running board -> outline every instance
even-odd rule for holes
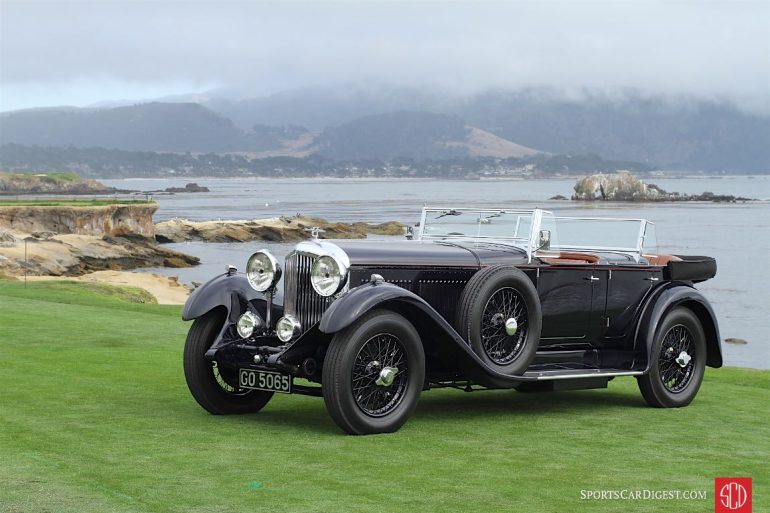
[[[547,381],[567,379],[576,379],[602,377],[605,378],[623,376],[638,376],[645,373],[642,371],[632,371],[620,369],[558,369],[554,370],[549,370],[529,371],[524,373],[523,377],[529,380],[540,381]]]

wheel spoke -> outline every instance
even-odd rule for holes
[[[351,379],[353,398],[360,409],[369,416],[380,417],[392,412],[400,403],[407,389],[408,362],[405,350],[400,340],[392,334],[379,334],[370,338],[360,349],[354,361]],[[376,384],[381,372],[388,368],[398,368],[397,373],[389,386]]]
[[[481,335],[483,347],[488,357],[498,364],[506,364],[511,362],[520,354],[523,347],[522,342],[526,339],[527,313],[526,304],[519,292],[510,287],[504,287],[493,293],[485,306],[482,316]],[[515,319],[518,325],[516,334],[511,336],[506,333],[505,322],[511,318]],[[498,323],[492,321],[497,316],[502,316],[502,320]]]
[[[695,351],[695,345],[693,336],[685,325],[677,325],[669,329],[661,341],[660,352],[658,359],[658,372],[662,383],[667,390],[673,393],[678,393],[685,389],[692,379],[695,362],[699,356]],[[691,359],[682,367],[677,360],[684,352]]]

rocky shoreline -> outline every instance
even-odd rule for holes
[[[304,240],[311,237],[317,228],[319,238],[365,238],[367,234],[400,235],[405,234],[405,225],[394,221],[379,224],[359,223],[333,223],[320,218],[301,216],[264,219],[196,222],[183,219],[176,219],[153,224],[152,218],[159,205],[153,203],[76,206],[0,205],[0,275],[18,277],[28,275],[45,276],[77,276],[104,270],[118,271],[147,267],[189,267],[199,264],[199,258],[164,247],[162,243],[192,241],[219,242],[247,242],[252,241],[287,242]]]
[[[219,242],[247,242],[252,241],[287,242],[304,240],[310,237],[313,228],[319,228],[318,238],[357,239],[366,238],[367,234],[392,235],[404,235],[406,227],[401,223],[394,221],[379,224],[357,223],[333,223],[321,218],[296,216],[264,219],[195,222],[185,219],[174,219],[155,224],[155,238],[160,243],[194,241]]]
[[[78,276],[96,271],[109,270],[126,270],[147,267],[189,267],[199,264],[199,258],[163,247],[152,240],[141,237],[101,237],[73,234],[32,234],[4,231],[0,237],[4,242],[0,243],[0,275],[18,278],[25,275],[70,276]]]

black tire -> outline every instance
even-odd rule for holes
[[[184,373],[189,390],[197,402],[206,410],[214,415],[255,413],[262,409],[272,398],[274,393],[254,390],[236,391],[237,378],[235,370],[220,371],[215,364],[204,357],[206,351],[210,348],[221,328],[224,321],[223,316],[215,312],[210,312],[202,317],[195,319],[188,333],[184,351]]]
[[[322,384],[323,395],[327,410],[336,424],[347,433],[356,435],[395,432],[409,419],[416,406],[423,387],[425,374],[425,355],[419,335],[415,329],[402,315],[386,310],[375,310],[365,315],[350,326],[335,334],[326,353],[323,365]],[[376,383],[377,379],[382,379],[381,373],[394,368],[399,368],[388,384]]]
[[[637,378],[639,388],[645,400],[650,406],[662,408],[684,407],[691,403],[699,389],[704,375],[707,352],[705,334],[700,322],[694,313],[687,308],[679,307],[668,312],[657,329],[651,356],[650,368],[648,373]],[[689,363],[682,365],[675,360],[684,350],[690,358]],[[680,360],[684,364],[684,358]]]
[[[541,308],[537,292],[531,280],[521,271],[515,268],[506,266],[494,266],[480,270],[469,280],[461,295],[456,324],[458,331],[469,344],[477,355],[491,367],[508,375],[519,375],[524,373],[534,358],[538,347],[542,324]],[[511,318],[515,318],[518,326],[515,335],[508,335],[505,329],[505,322]]]

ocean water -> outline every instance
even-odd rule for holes
[[[291,179],[200,179],[196,182],[211,188],[211,193],[155,195],[160,205],[155,221],[178,217],[199,220],[224,219],[252,219],[299,213],[323,217],[330,220],[380,222],[388,220],[417,224],[422,206],[473,206],[519,208],[540,207],[561,215],[645,218],[655,223],[660,252],[712,256],[717,259],[718,271],[716,278],[698,285],[715,308],[723,338],[740,338],[749,341],[746,345],[722,344],[727,365],[770,369],[770,315],[766,312],[770,306],[770,176],[745,177],[662,179],[650,180],[666,190],[692,194],[707,191],[756,198],[761,201],[734,204],[692,203],[639,204],[627,203],[580,203],[547,199],[558,194],[570,197],[574,179],[490,181]],[[189,269],[151,269],[147,271],[178,276],[182,282],[205,281],[222,271],[228,263],[242,269],[252,251],[265,247],[282,259],[293,244],[272,244],[260,242],[219,244],[192,242],[168,246],[201,257],[202,265]],[[149,190],[184,185],[189,179],[125,180],[102,180],[107,184],[119,188]]]

